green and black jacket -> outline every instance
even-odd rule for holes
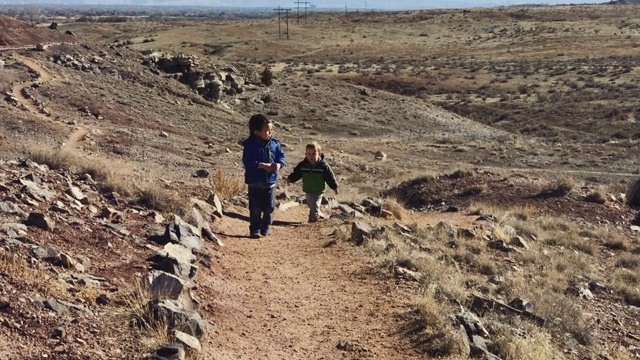
[[[295,182],[302,178],[303,180],[303,191],[306,193],[323,193],[325,190],[325,183],[333,190],[337,189],[337,185],[334,173],[333,172],[325,160],[322,154],[321,158],[315,166],[312,166],[311,164],[306,158],[296,166],[287,179],[291,182]]]

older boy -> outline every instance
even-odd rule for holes
[[[286,178],[289,183],[297,182],[301,177],[303,180],[303,190],[306,194],[307,204],[310,210],[308,222],[316,222],[318,219],[322,196],[325,190],[325,182],[338,195],[338,188],[334,174],[327,162],[326,162],[319,143],[314,142],[306,145],[305,159],[297,165],[291,174]]]
[[[278,141],[272,137],[272,123],[263,114],[256,114],[251,117],[249,121],[250,136],[243,143],[243,162],[245,170],[245,182],[248,186],[250,221],[250,238],[259,238],[268,234],[269,228],[273,221],[273,213],[275,209],[275,186],[280,168],[285,165],[285,156]]]

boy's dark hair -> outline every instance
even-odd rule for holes
[[[249,125],[250,133],[251,134],[253,135],[255,131],[260,131],[267,124],[271,123],[271,122],[265,115],[261,114],[256,114],[251,117],[249,121]]]

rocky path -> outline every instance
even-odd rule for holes
[[[411,309],[416,302],[416,291],[405,284],[384,279],[374,274],[375,266],[363,249],[342,241],[333,242],[332,229],[327,224],[292,224],[304,221],[306,208],[300,207],[288,212],[277,212],[276,219],[291,224],[276,225],[269,236],[260,240],[245,239],[248,224],[242,219],[227,218],[219,226],[220,235],[227,246],[220,251],[211,269],[206,269],[199,276],[199,295],[203,303],[203,316],[214,321],[215,325],[203,338],[203,359],[325,359],[348,358],[414,359],[422,358],[398,332],[401,325],[397,320],[398,315]]]
[[[26,57],[15,54],[12,56],[19,62],[20,62],[38,74],[38,77],[33,81],[15,84],[13,86],[13,90],[16,100],[35,116],[43,120],[50,121],[51,119],[45,114],[41,113],[38,107],[30,96],[25,95],[24,89],[29,89],[35,84],[44,84],[54,79],[53,75],[40,64],[36,61],[27,57]],[[85,128],[78,128],[71,133],[63,144],[62,148],[68,150],[74,148],[83,137],[89,133],[89,130]]]

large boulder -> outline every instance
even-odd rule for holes
[[[640,206],[640,179],[638,179],[630,184],[626,193],[626,201],[628,205],[633,206]]]
[[[196,286],[194,282],[187,279],[183,279],[171,274],[157,270],[152,270],[143,278],[142,285],[145,290],[149,292],[150,297],[154,299],[166,299],[177,300],[184,304],[185,308],[193,310],[197,308],[197,302],[195,302],[190,291]]]

